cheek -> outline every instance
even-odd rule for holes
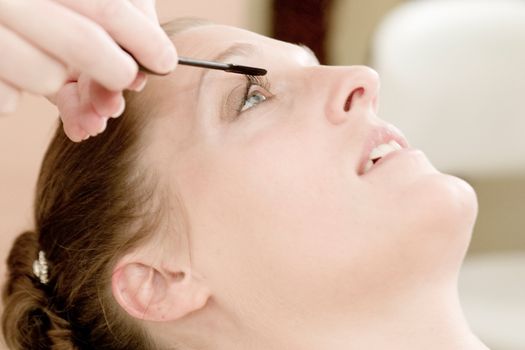
[[[274,133],[273,140],[266,134],[265,142],[223,151],[228,157],[217,155],[213,161],[203,162],[208,166],[187,179],[192,182],[191,189],[187,196],[191,204],[191,211],[195,213],[192,226],[199,227],[202,235],[198,245],[207,250],[206,255],[215,257],[210,275],[221,275],[220,269],[227,270],[234,286],[242,285],[259,292],[295,298],[294,288],[304,288],[304,297],[313,298],[325,293],[327,288],[333,288],[333,283],[344,274],[351,275],[350,266],[358,268],[360,258],[354,247],[366,245],[366,234],[363,208],[362,201],[366,197],[358,183],[342,176],[340,163],[321,141],[306,142]],[[312,286],[312,275],[320,283]],[[290,286],[289,294],[282,289]]]
[[[179,177],[188,203],[198,215],[198,222],[206,218],[220,221],[226,231],[255,232],[269,236],[281,236],[297,239],[306,232],[327,232],[341,230],[341,217],[350,217],[347,212],[350,202],[342,192],[343,188],[350,194],[353,190],[348,180],[342,177],[338,160],[328,156],[332,151],[318,139],[297,135],[292,132],[279,131],[275,129],[264,134],[260,133],[245,143],[232,146],[224,144],[221,150],[209,154],[204,158],[198,155],[186,157],[190,164]]]
[[[334,157],[329,156],[334,153],[318,139],[295,136],[289,137],[294,133],[274,133],[271,137],[267,134],[259,144],[255,139],[246,152],[237,152],[230,166],[236,174],[224,184],[240,183],[241,188],[235,188],[237,205],[245,209],[245,213],[257,227],[264,227],[273,231],[288,231],[287,235],[293,236],[292,232],[299,233],[321,228],[325,231],[339,221],[337,215],[343,213],[343,207],[347,207],[348,203],[344,198],[342,189],[350,190],[349,180],[342,177],[339,165]]]

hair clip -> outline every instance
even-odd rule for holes
[[[38,258],[38,259],[33,262],[33,271],[34,275],[38,278],[42,284],[47,284],[48,282],[48,264],[43,251],[39,251]]]

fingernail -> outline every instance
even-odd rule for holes
[[[121,100],[118,111],[109,117],[116,118],[122,115],[125,109],[125,100],[121,95]]]
[[[141,92],[146,86],[147,79],[145,77],[144,79],[135,89],[136,92]]]
[[[159,60],[159,70],[162,72],[168,72],[174,69],[177,63],[177,57],[176,52],[173,46],[169,45],[164,51]]]
[[[147,82],[147,78],[145,76],[142,81],[140,83],[134,90],[134,91],[138,92],[142,91],[145,87]]]
[[[101,133],[105,130],[107,126],[107,122],[109,118],[107,117],[101,117],[102,121],[101,127],[100,127],[98,132],[97,135]]]
[[[139,72],[135,80],[130,86],[128,89],[134,91],[139,92],[143,90],[146,84],[147,80],[147,76],[145,73],[141,72]]]

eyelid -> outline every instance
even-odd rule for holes
[[[249,97],[251,93],[255,91],[260,93],[264,95],[265,97],[269,98],[273,96],[266,84],[264,84],[266,85],[249,83],[248,87],[246,93],[247,91],[246,97]]]
[[[261,87],[267,90],[268,92],[270,89],[270,84],[266,76],[259,76],[245,75],[245,76],[248,81],[249,87],[256,85]]]
[[[241,75],[237,78],[244,83],[239,84],[231,90],[225,97],[222,106],[222,111],[220,112],[221,120],[230,123],[239,117],[244,113],[249,111],[241,112],[243,104],[247,95],[258,89],[260,93],[265,95],[267,99],[273,98],[274,94],[270,92],[270,83],[266,77],[258,77],[245,75]]]
[[[247,82],[244,95],[242,99],[240,104],[237,109],[237,116],[245,112],[242,109],[244,103],[249,96],[253,91],[257,91],[263,95],[268,99],[274,96],[270,91],[270,84],[268,80],[265,76],[257,76],[245,75]],[[257,88],[261,88],[258,91]],[[259,91],[263,89],[265,91]]]

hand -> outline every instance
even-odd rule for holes
[[[126,49],[144,66],[157,72],[166,72],[176,67],[177,57],[174,46],[159,26],[153,0],[0,0],[0,112],[12,112],[16,107],[18,98],[23,90],[48,97],[59,109],[67,136],[75,142],[102,132],[105,128],[108,117],[120,115],[124,109],[123,89],[141,90],[146,81],[146,76],[138,71],[136,63],[120,46]]]

